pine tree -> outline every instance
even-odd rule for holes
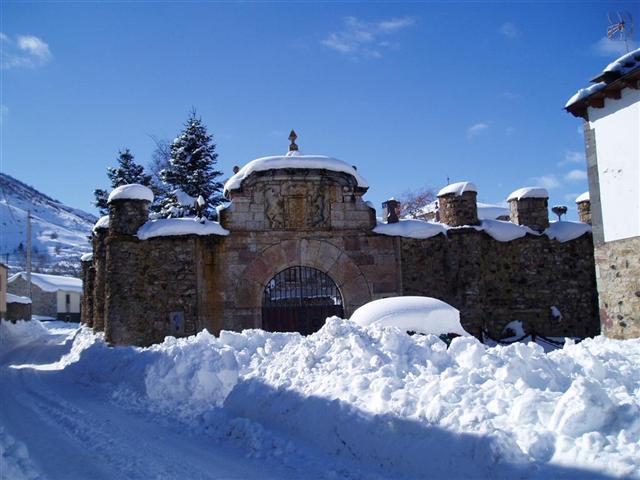
[[[110,180],[112,189],[123,185],[135,183],[150,186],[151,182],[151,175],[146,174],[143,166],[139,165],[134,162],[134,157],[128,148],[118,152],[118,167],[107,167],[107,175]],[[95,199],[94,204],[100,211],[102,215],[108,214],[108,206],[107,202],[108,196],[108,192],[103,189],[96,189],[94,192]]]
[[[216,144],[213,143],[213,136],[207,132],[207,128],[193,110],[190,115],[181,134],[173,142],[170,148],[171,154],[168,167],[161,171],[161,177],[164,183],[168,184],[172,193],[165,200],[163,206],[163,215],[172,217],[197,215],[201,213],[206,218],[216,218],[215,206],[223,202],[222,192],[223,184],[218,180],[222,173],[215,168],[217,161]],[[203,197],[205,203],[204,208],[198,210],[195,201],[199,196]],[[195,200],[190,204],[183,199],[189,197]]]

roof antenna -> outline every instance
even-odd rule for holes
[[[610,12],[608,14],[609,25],[607,29],[607,37],[611,40],[624,40],[626,52],[629,53],[629,42],[634,33],[633,16],[627,11],[621,12],[619,11],[614,13]]]
[[[298,145],[294,142],[297,138],[297,136],[294,130],[292,129],[288,138],[290,141],[289,150],[290,152],[294,151],[298,151]]]

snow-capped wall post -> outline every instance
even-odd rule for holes
[[[383,213],[383,218],[386,223],[398,223],[399,219],[398,215],[400,210],[400,202],[393,198],[392,198],[382,203]]]
[[[469,225],[479,225],[479,221],[477,211],[477,191],[475,185],[470,182],[458,182],[445,187],[438,192],[439,214],[440,222],[455,227]]]
[[[510,221],[516,224],[526,226],[534,230],[542,231],[549,227],[548,208],[548,193],[546,189],[535,187],[525,187],[512,192],[509,196],[507,200],[509,204],[510,212]]]
[[[153,193],[149,188],[138,184],[131,184],[129,185],[124,185],[113,190],[109,196],[108,200],[109,210],[109,225],[110,235],[135,235],[140,227],[147,222],[149,214],[149,207],[153,199]]]
[[[93,295],[95,272],[92,259],[93,255],[89,253],[82,256],[81,259],[82,272],[83,290],[81,301],[81,323],[86,325],[89,327],[93,327]]]
[[[94,331],[104,331],[105,285],[106,259],[106,241],[109,231],[109,215],[100,218],[93,228],[92,244],[93,248],[93,255],[94,281],[92,290],[89,290],[89,285],[83,285],[85,295],[91,294],[93,298],[92,305],[92,327]]]
[[[575,199],[577,208],[579,220],[585,223],[592,224],[591,207],[589,192],[586,192],[581,195]]]

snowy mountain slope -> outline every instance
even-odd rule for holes
[[[91,250],[90,244],[87,238],[90,234],[93,225],[97,219],[89,213],[65,205],[12,177],[0,172],[0,261],[8,263],[11,267],[18,267],[24,263],[26,240],[27,212],[31,210],[32,220],[32,256],[33,265],[36,270],[73,273],[79,266],[78,256]]]

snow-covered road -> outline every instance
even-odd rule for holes
[[[78,325],[56,322],[46,322],[50,335],[37,338],[6,353],[0,359],[0,444],[4,454],[0,466],[0,479],[15,480],[22,478],[80,479],[219,479],[320,478],[331,472],[325,466],[327,460],[319,456],[315,465],[304,461],[288,465],[273,459],[262,459],[241,446],[225,442],[206,432],[198,432],[171,418],[111,401],[111,392],[94,382],[77,383],[77,378],[64,374],[57,361],[69,351]]]

